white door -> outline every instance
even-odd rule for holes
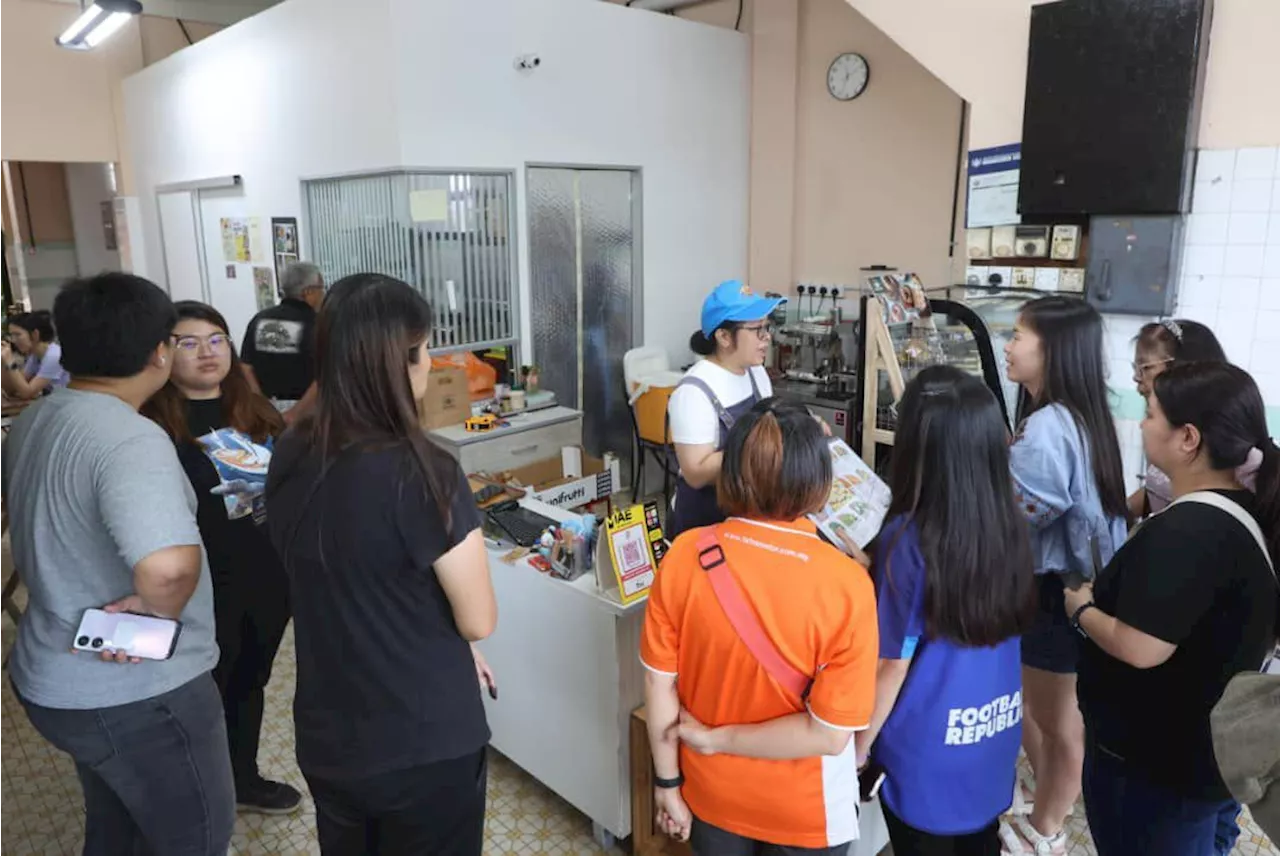
[[[198,208],[208,287],[207,302],[224,315],[234,339],[239,342],[250,321],[259,309],[254,277],[255,268],[271,277],[270,293],[274,304],[275,283],[269,243],[269,218],[249,217],[242,187],[217,188],[198,191]],[[224,235],[224,220],[229,231]]]
[[[173,300],[206,300],[202,271],[200,237],[194,196],[192,192],[184,190],[158,193],[157,200],[162,247],[168,291]]]

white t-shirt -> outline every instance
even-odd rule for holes
[[[715,408],[703,390],[693,385],[683,385],[673,393],[669,402],[670,427],[673,442],[682,445],[719,445],[720,423]],[[704,358],[689,369],[685,376],[699,378],[715,393],[722,407],[728,409],[752,397],[753,391],[750,377],[746,374],[735,374]],[[754,377],[761,398],[772,397],[772,384],[764,367],[751,367],[750,371]]]

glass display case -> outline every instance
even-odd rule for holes
[[[999,400],[1006,423],[1012,426],[1017,407],[1017,387],[1008,384],[1004,371],[1003,346],[1010,336],[1017,311],[1027,297],[982,301],[980,308],[961,301],[942,299],[929,300],[930,313],[923,318],[910,320],[892,319],[875,296],[863,297],[859,330],[860,424],[858,434],[864,460],[882,471],[888,446],[892,446],[897,425],[897,405],[905,385],[924,367],[941,364],[953,365],[983,379]]]

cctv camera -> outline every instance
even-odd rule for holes
[[[537,68],[541,65],[541,60],[539,56],[535,54],[526,54],[516,58],[515,66],[517,70],[526,71],[532,70]]]

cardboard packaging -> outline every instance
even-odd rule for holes
[[[431,373],[426,395],[419,406],[422,427],[428,431],[463,423],[471,416],[470,395],[466,370],[459,368],[435,368]]]
[[[527,487],[529,497],[553,506],[566,509],[577,508],[609,497],[620,485],[620,473],[617,458],[607,453],[604,460],[592,458],[579,447],[564,447],[560,458],[553,458],[504,472],[498,477]]]

